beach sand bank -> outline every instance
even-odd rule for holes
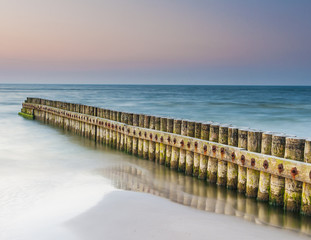
[[[105,196],[101,202],[91,209],[64,224],[80,239],[96,240],[99,239],[159,239],[163,240],[176,239],[182,240],[191,239],[258,239],[298,239],[310,239],[306,236],[283,229],[255,224],[233,216],[222,215],[200,211],[192,208],[174,203],[166,199],[147,194],[127,191],[113,191]]]

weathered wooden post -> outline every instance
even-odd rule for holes
[[[133,155],[138,156],[138,138],[134,137],[133,138],[132,151]],[[133,114],[133,125],[134,127],[138,127],[139,125],[139,114]],[[135,134],[137,134],[136,131]]]
[[[301,212],[302,214],[310,216],[311,214],[311,185],[307,183],[304,182],[303,184],[302,191],[302,197]],[[305,143],[304,158],[304,162],[311,163],[311,139],[306,139]],[[311,177],[311,171],[309,174],[309,177]]]
[[[178,169],[179,155],[179,148],[175,146],[178,146],[177,140],[176,139],[172,139],[174,146],[173,148],[172,146],[172,154],[170,168],[176,170]],[[181,133],[181,125],[182,121],[180,120],[176,120],[175,118],[173,125],[173,133],[176,134],[180,135]]]
[[[257,198],[260,201],[269,201],[270,178],[270,174],[262,171],[261,170],[259,180],[259,184]],[[272,133],[270,132],[264,132],[262,134],[261,153],[268,155],[271,155],[272,141]],[[268,166],[268,161],[265,161],[263,167],[266,169],[268,169],[269,165]]]
[[[222,186],[226,186],[227,184],[227,161],[220,159],[218,160],[218,165],[217,184]],[[219,143],[223,144],[228,145],[228,130],[229,126],[227,125],[220,125],[219,128]]]
[[[242,193],[246,192],[246,185],[247,173],[247,169],[244,167],[239,165],[238,170],[238,185],[237,187],[239,192]],[[248,128],[238,129],[238,147],[240,148],[247,149],[247,147],[248,139],[247,141],[248,135]],[[245,161],[245,157],[243,160],[243,155],[240,160],[242,163],[243,165]]]
[[[291,171],[292,179],[286,178],[285,179],[285,186],[284,205],[285,209],[289,211],[299,211],[300,209],[301,204],[302,186],[302,182],[296,181],[295,178],[296,175],[299,174],[296,168],[292,168]],[[294,137],[287,137],[286,139],[285,154],[285,158],[294,160],[299,161],[303,161],[304,156],[304,152],[305,140]]]
[[[161,165],[164,165],[165,164],[166,154],[166,147],[163,142],[164,140],[165,139],[161,139],[160,148],[160,161],[159,161]],[[167,129],[167,118],[161,117],[160,122],[160,131],[161,131],[165,132]]]
[[[207,172],[207,180],[212,183],[216,183],[217,182],[217,178],[218,162],[217,158],[213,157],[209,157],[208,161]],[[210,125],[210,134],[209,141],[214,142],[218,142],[219,138],[219,126],[221,126],[217,123],[214,123]],[[217,150],[215,145],[215,148],[213,150],[214,154],[215,154]]]
[[[194,177],[198,177],[199,176],[200,168],[200,155],[202,155],[198,153],[194,153],[193,168],[193,175]],[[203,124],[199,122],[195,122],[195,138],[196,138],[200,139],[201,137],[202,125]],[[195,146],[196,149],[199,146]]]
[[[152,134],[150,134],[149,137],[150,141],[149,142],[149,160],[154,161],[155,161],[155,153],[156,143],[154,141],[154,137],[156,137]],[[155,129],[155,116],[151,116],[150,119],[150,123],[149,128],[151,129]]]
[[[125,127],[122,126],[120,136],[120,145],[119,149],[120,151],[124,151],[125,150],[124,145],[125,137],[124,135]],[[123,123],[124,123],[125,119],[125,113],[123,112],[121,112],[120,122]]]
[[[148,159],[149,155],[149,140],[144,139],[143,142],[144,146],[143,147],[143,157],[144,159]],[[148,129],[150,125],[150,117],[149,115],[145,115],[144,124],[144,128]],[[146,133],[145,132],[143,133],[145,137],[146,138],[148,137]]]
[[[200,157],[200,163],[199,174],[198,178],[204,180],[206,179],[207,173],[208,156],[204,155],[205,154],[207,153],[207,146],[203,146],[204,154],[201,154]],[[207,123],[203,123],[201,126],[201,136],[200,138],[204,140],[209,140],[210,131],[210,127],[211,123],[209,122]]]
[[[259,178],[260,172],[256,170],[248,168],[247,169],[247,175],[246,192],[246,196],[254,198],[257,197],[259,184]],[[248,131],[248,139],[247,150],[253,152],[261,152],[261,151],[262,131],[252,130]],[[253,165],[253,161],[255,167],[255,159],[251,159]]]
[[[126,131],[126,127],[124,127],[124,139],[123,143],[124,145],[125,146],[123,147],[125,152],[127,149],[127,141],[128,135],[127,137],[127,132],[125,132]],[[124,113],[124,122],[122,123],[127,124],[128,124],[129,117],[129,113]]]
[[[160,143],[158,142],[156,142],[155,147],[155,162],[159,163],[160,161]],[[162,118],[158,117],[155,117],[155,130],[160,130],[160,119]],[[157,135],[153,137],[156,139],[154,140],[158,140],[159,137]]]
[[[166,148],[166,153],[165,164],[167,167],[171,167],[170,166],[172,151],[172,147],[169,145],[167,145]],[[173,131],[174,119],[170,118],[168,118],[167,121],[167,128],[166,132],[173,133]],[[172,141],[172,139],[168,138],[170,139],[167,139],[168,142]]]
[[[227,187],[230,189],[235,189],[237,188],[238,178],[238,165],[232,162],[228,162],[227,167]],[[238,128],[234,127],[229,127],[228,130],[228,145],[233,146],[238,146]],[[231,156],[233,161],[237,161],[235,153],[234,152],[232,156]]]
[[[186,164],[186,152],[184,148],[184,145],[187,144],[183,141],[179,143],[176,143],[180,145],[180,151],[178,167],[178,171],[183,172],[185,172]],[[181,129],[181,135],[187,136],[187,128],[188,122],[186,120],[182,120]]]
[[[141,140],[141,137],[143,133],[140,130],[138,134],[139,135],[138,142],[138,156],[142,158],[143,156],[143,152],[144,142],[142,138]],[[144,128],[144,125],[145,115],[141,114],[139,116],[139,127]]]
[[[186,151],[186,169],[185,174],[188,175],[192,175],[193,171],[194,153],[191,151]],[[195,122],[192,122],[188,121],[187,128],[187,136],[192,137],[196,136],[195,135]],[[187,148],[189,148],[190,144],[190,142],[187,142]]]
[[[127,136],[127,152],[128,154],[132,154],[133,152],[133,137],[131,136]],[[133,124],[133,113],[129,113],[128,116],[128,122],[127,124],[132,126]],[[130,129],[128,129],[128,134],[130,134]]]
[[[285,179],[286,178],[276,175],[272,174],[270,180],[270,191],[269,202],[271,205],[282,206],[284,205]],[[272,142],[271,155],[274,156],[283,158],[285,154],[286,135],[282,134],[273,134],[272,137]],[[283,169],[283,165],[279,163],[278,168],[279,173],[282,173]]]
[[[108,145],[109,147],[110,143],[110,134],[109,125],[111,124],[107,123],[105,127],[106,129],[106,145]],[[106,119],[109,120],[110,116],[110,110],[106,109],[105,114]],[[124,117],[123,114],[122,112],[122,114],[122,121]],[[121,137],[121,142],[123,138],[124,137]],[[122,147],[123,146],[120,146],[120,150]]]

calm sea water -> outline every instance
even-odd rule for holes
[[[44,98],[61,100],[98,106],[117,110],[135,112],[195,120],[200,121],[214,121],[243,127],[247,127],[270,131],[283,132],[301,137],[311,137],[311,87],[277,86],[157,86],[89,85],[0,85],[1,91],[1,103],[12,105],[11,109],[17,111],[21,103],[27,96],[31,96]]]
[[[107,85],[0,85],[0,166],[0,239],[77,239],[59,224],[84,211],[101,200],[104,194],[115,188],[137,191],[144,191],[167,198],[175,202],[203,210],[232,215],[238,214],[247,220],[292,229],[299,232],[311,233],[311,220],[297,215],[284,215],[281,209],[275,209],[245,198],[225,189],[208,186],[204,183],[166,170],[165,167],[156,165],[93,143],[85,139],[68,134],[61,130],[35,121],[26,120],[16,115],[23,101],[30,96],[80,103],[118,110],[189,119],[200,121],[212,121],[265,130],[283,132],[301,137],[311,137],[311,87],[264,87],[242,86],[129,86]]]

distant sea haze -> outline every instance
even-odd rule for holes
[[[172,86],[156,85],[8,85],[2,84],[0,87],[1,104],[7,104],[14,105],[17,111],[23,100],[28,96],[79,103],[117,110],[164,116],[201,121],[213,121],[221,123],[230,124],[240,127],[247,127],[259,129],[265,131],[281,132],[306,138],[311,136],[311,87],[297,86],[180,86],[176,85]]]

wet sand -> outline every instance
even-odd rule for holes
[[[168,239],[226,239],[283,239],[309,239],[307,236],[284,229],[277,228],[255,224],[246,221],[240,218],[201,211],[185,206],[174,203],[166,199],[148,194],[128,191],[113,191],[105,196],[101,202],[86,212],[69,221],[65,224],[75,235],[81,239],[90,239],[94,240],[101,239],[159,239],[163,240]]]

